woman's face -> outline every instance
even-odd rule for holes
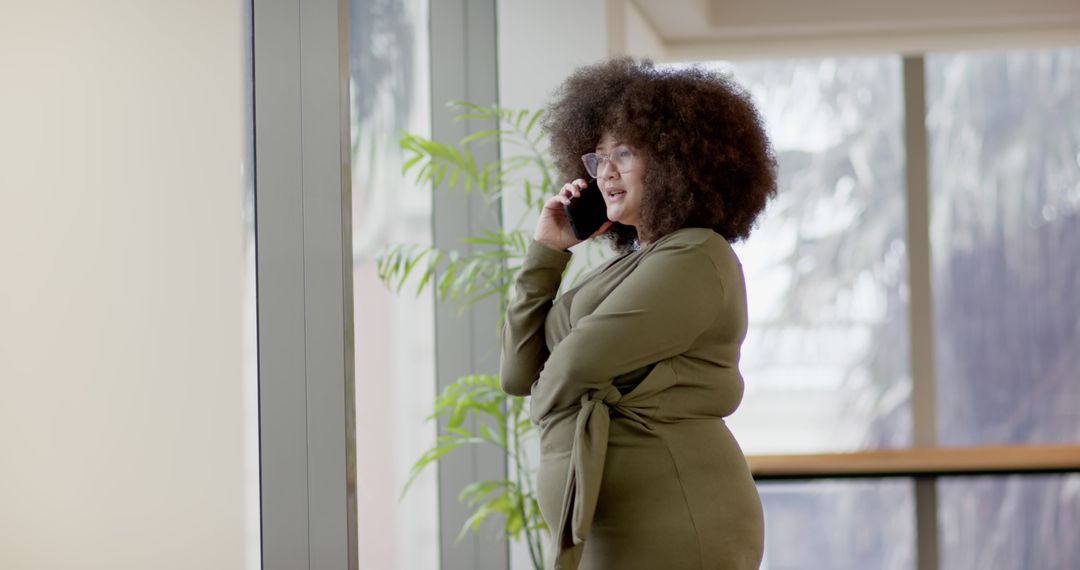
[[[645,158],[626,144],[612,137],[610,133],[605,133],[600,140],[595,151],[599,155],[610,158],[616,163],[623,162],[625,166],[628,151],[631,157],[629,170],[624,166],[622,173],[611,160],[601,160],[597,168],[597,182],[607,206],[607,218],[624,225],[638,227],[641,220],[642,198],[645,190],[643,185],[645,166]]]

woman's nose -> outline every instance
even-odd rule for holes
[[[610,160],[603,159],[598,167],[598,178],[614,178],[617,174],[617,170],[611,162]]]

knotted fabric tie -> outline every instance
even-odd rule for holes
[[[553,546],[548,565],[551,570],[575,570],[579,564],[586,539],[595,513],[608,445],[611,409],[615,410],[622,415],[646,427],[647,423],[615,387],[610,387],[604,390],[588,393],[581,398],[581,408],[577,416],[568,475],[557,526],[552,533]]]

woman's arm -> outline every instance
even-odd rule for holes
[[[515,294],[509,305],[502,333],[502,349],[500,365],[500,376],[502,388],[506,393],[516,396],[527,396],[548,356],[545,338],[544,324],[561,282],[562,274],[571,257],[571,253],[557,250],[534,241],[529,246],[523,263],[515,281]]]
[[[544,332],[544,323],[560,284],[562,274],[571,256],[568,248],[583,241],[575,236],[563,209],[588,186],[584,180],[578,179],[564,185],[557,194],[550,197],[545,201],[523,265],[516,280],[516,296],[509,306],[507,320],[504,325],[500,369],[501,387],[507,394],[518,396],[528,396],[548,356]],[[607,231],[612,224],[608,220],[591,237],[595,237]]]
[[[699,337],[715,323],[723,304],[723,286],[716,266],[701,244],[674,242],[661,244],[589,315],[578,320],[568,336],[556,346],[539,376],[539,381],[532,394],[534,417],[540,418],[552,411],[575,405],[589,391],[610,388],[615,377],[686,352]]]

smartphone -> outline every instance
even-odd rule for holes
[[[608,219],[606,214],[607,208],[601,192],[595,179],[588,182],[588,187],[582,191],[579,197],[571,198],[571,203],[563,207],[575,237],[581,240],[587,239],[601,227]]]

